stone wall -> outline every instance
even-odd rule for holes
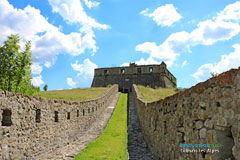
[[[191,88],[159,101],[150,103],[142,99],[138,93],[136,85],[133,85],[133,92],[142,130],[144,135],[145,140],[156,159],[173,160],[200,160],[204,159],[213,160],[225,160],[240,159],[240,67],[221,74],[217,77],[212,78]],[[207,148],[191,148],[187,151],[186,147],[180,147],[180,144],[219,144],[217,146],[206,149]],[[189,150],[195,151],[189,154]]]
[[[33,159],[37,156],[56,149],[72,142],[82,135],[97,118],[104,110],[112,100],[118,90],[118,86],[114,84],[108,91],[98,98],[86,101],[70,101],[50,99],[23,95],[4,91],[0,91],[0,118],[1,122],[0,129],[0,159]]]

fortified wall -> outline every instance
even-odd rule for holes
[[[54,150],[57,148],[62,147],[74,141],[85,132],[104,110],[112,100],[114,96],[118,91],[118,86],[114,84],[108,91],[98,98],[86,101],[70,101],[49,99],[38,97],[28,96],[4,91],[0,91],[0,118],[1,122],[0,129],[0,159],[11,159],[15,160],[20,159],[33,159],[37,156]]]
[[[130,63],[130,67],[123,67],[103,68],[99,68],[94,70],[94,78],[92,83],[92,87],[105,87],[110,84],[118,84],[119,86],[119,91],[124,92],[129,92],[131,89],[133,84],[148,86],[154,88],[162,87],[165,88],[170,86],[175,87],[176,87],[176,78],[168,71],[167,66],[163,61],[160,65],[138,65],[134,63]]]
[[[156,159],[173,160],[201,160],[205,159],[210,160],[225,160],[240,159],[240,67],[221,74],[217,77],[212,78],[191,88],[159,101],[150,103],[142,99],[139,94],[136,85],[133,85],[133,93],[141,126],[145,140]],[[214,147],[210,148],[201,148],[180,147],[181,144],[218,144]],[[196,149],[197,152],[189,152],[189,149]]]

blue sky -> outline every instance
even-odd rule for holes
[[[80,87],[90,87],[92,80],[94,68],[124,66],[131,62],[135,62],[138,64],[158,64],[164,61],[168,64],[168,69],[176,76],[178,87],[190,87],[209,78],[211,72],[221,73],[232,68],[240,67],[240,1],[230,0],[203,0],[199,1],[175,0],[105,0],[99,1],[81,0],[0,0],[0,45],[11,34],[19,34],[21,38],[21,46],[28,40],[32,40],[33,63],[32,68],[33,78],[32,83],[36,86],[42,87],[48,83],[49,90],[64,89]]]

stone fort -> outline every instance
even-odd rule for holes
[[[167,66],[163,61],[160,65],[138,65],[134,63],[130,63],[129,67],[123,67],[103,68],[99,68],[95,69],[94,74],[94,78],[91,87],[106,87],[107,85],[114,84],[118,84],[119,86],[119,91],[124,92],[130,92],[133,84],[140,85],[148,86],[152,88],[156,88],[160,87],[165,88],[171,86],[175,88],[177,86],[176,83],[176,79],[171,72],[168,71]]]

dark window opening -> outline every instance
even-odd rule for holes
[[[153,72],[153,68],[151,66],[149,69],[150,74],[151,73]]]
[[[77,117],[79,117],[79,110],[77,110]]]
[[[125,69],[121,69],[121,74],[124,74],[125,73]]]
[[[55,111],[54,114],[55,114],[54,121],[57,122],[59,121],[58,116],[58,111]]]
[[[70,112],[68,112],[67,115],[67,119],[70,120]]]
[[[90,113],[90,108],[88,108],[88,113]]]
[[[82,110],[83,113],[83,117],[85,114],[85,110],[83,108],[83,112]]]
[[[138,74],[141,74],[141,68],[138,68],[137,71]]]
[[[4,109],[2,113],[2,126],[11,126],[12,125],[11,114],[12,114],[10,109]]]
[[[94,112],[94,106],[92,109],[92,112]]]
[[[40,123],[41,119],[40,121],[41,114],[41,111],[42,110],[38,109],[36,111],[36,123]]]
[[[108,74],[108,70],[104,70],[104,75]]]

